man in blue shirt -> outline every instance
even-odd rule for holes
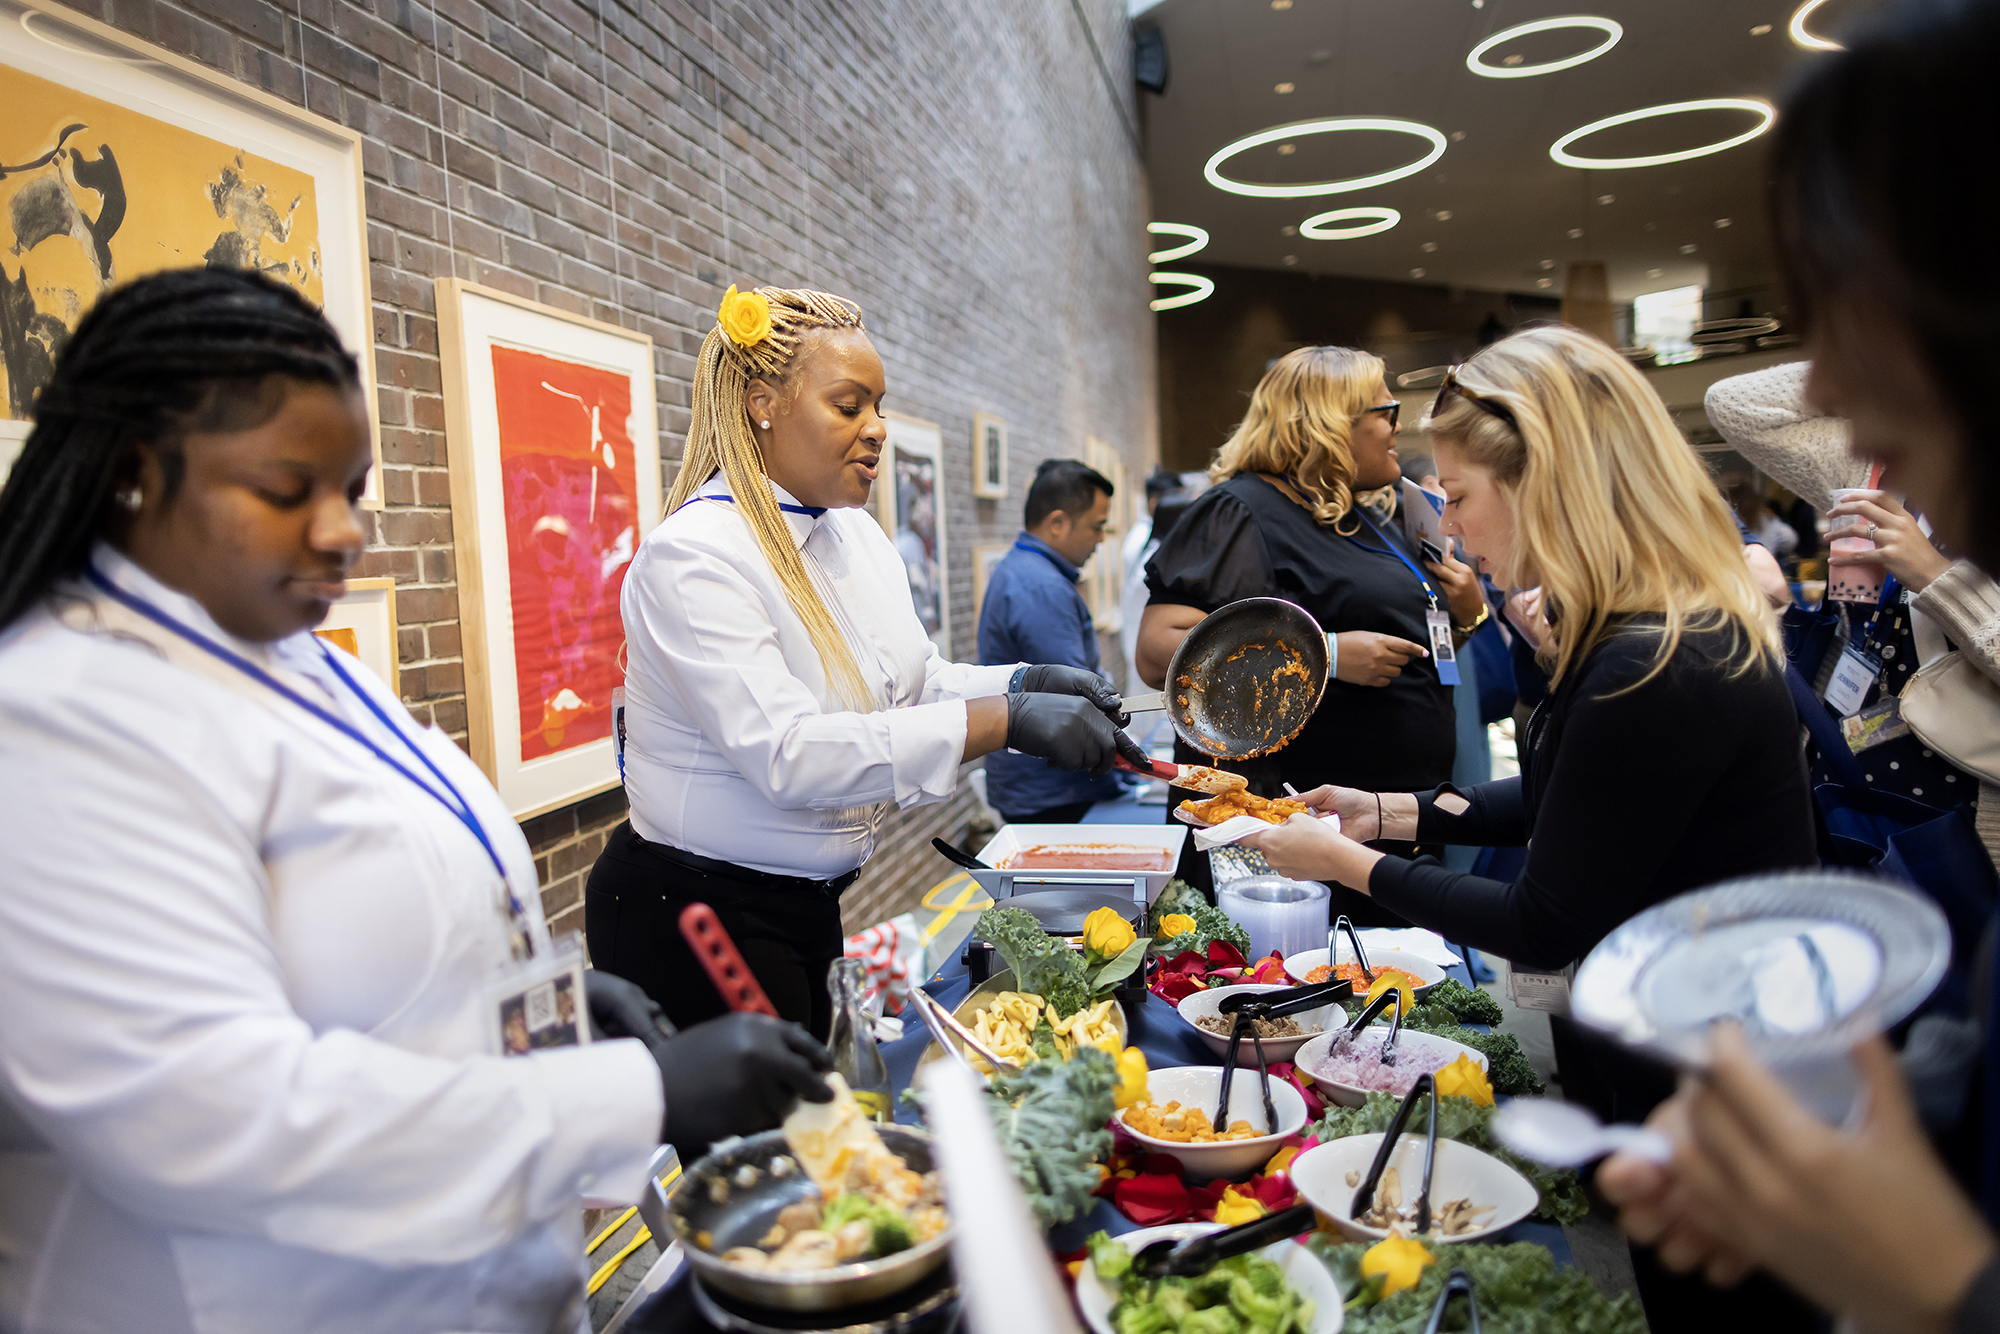
[[[1078,585],[1080,570],[1104,537],[1114,485],[1100,473],[1076,459],[1054,459],[1041,462],[1028,489],[1024,517],[1025,530],[990,575],[980,616],[978,643],[980,661],[985,664],[1024,662],[1067,665],[1102,674],[1095,625]],[[1056,770],[1034,756],[997,751],[986,758],[988,802],[1010,823],[1076,823],[1096,801],[1118,798],[1123,788],[1114,775],[1094,780],[1086,774]]]

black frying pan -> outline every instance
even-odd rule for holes
[[[1192,628],[1173,654],[1162,693],[1125,698],[1124,708],[1134,714],[1165,709],[1179,738],[1196,751],[1223,760],[1246,760],[1281,748],[1297,735],[1315,711],[1326,687],[1330,664],[1323,630],[1305,609],[1279,598],[1257,597],[1231,603],[1210,614]]]

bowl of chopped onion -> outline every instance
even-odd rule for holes
[[[1175,1158],[1192,1181],[1242,1177],[1262,1166],[1278,1149],[1282,1138],[1300,1132],[1308,1118],[1304,1098],[1289,1082],[1271,1077],[1269,1087],[1277,1125],[1268,1122],[1254,1058],[1247,1068],[1239,1065],[1232,1082],[1227,1126],[1219,1135],[1210,1120],[1216,1110],[1223,1070],[1218,1066],[1168,1067],[1148,1074],[1148,1099],[1119,1110],[1114,1119],[1151,1152]]]
[[[1391,1062],[1383,1062],[1381,1052],[1392,1026],[1379,1021],[1343,1043],[1341,1028],[1308,1040],[1297,1051],[1294,1061],[1298,1073],[1309,1081],[1330,1101],[1343,1106],[1363,1106],[1369,1092],[1386,1092],[1399,1097],[1407,1093],[1421,1074],[1434,1073],[1465,1055],[1483,1071],[1489,1069],[1488,1058],[1476,1049],[1430,1034],[1405,1029],[1398,1035]]]

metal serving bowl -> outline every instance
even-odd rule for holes
[[[811,1196],[816,1188],[801,1169],[779,1177],[769,1171],[771,1163],[790,1154],[781,1129],[730,1142],[699,1160],[681,1178],[669,1200],[674,1225],[690,1262],[703,1283],[727,1294],[767,1308],[807,1312],[830,1311],[880,1300],[923,1280],[948,1258],[952,1228],[910,1249],[877,1260],[797,1273],[772,1273],[740,1269],[721,1260],[721,1253],[735,1246],[753,1246],[768,1232],[782,1208]],[[930,1139],[920,1131],[897,1125],[877,1126],[884,1144],[914,1170],[928,1173],[934,1166]],[[736,1184],[736,1175],[747,1165],[758,1169],[756,1181],[747,1187]]]

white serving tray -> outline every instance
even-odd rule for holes
[[[1071,883],[1102,883],[1130,885],[1143,876],[1147,904],[1157,898],[1173,875],[1189,831],[1183,824],[1014,824],[1003,827],[977,855],[979,859],[999,869],[1008,857],[1027,848],[1049,845],[1158,849],[1168,852],[1168,868],[1158,871],[1129,871],[1053,868],[1004,869],[969,872],[996,901],[1017,892],[1031,892],[1038,887],[1029,882],[1046,879]]]

